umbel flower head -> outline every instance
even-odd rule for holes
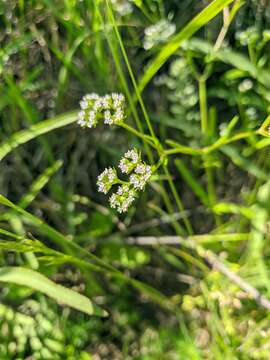
[[[120,160],[119,167],[122,173],[127,174],[129,174],[137,165],[141,160],[141,156],[138,152],[137,149],[131,149],[133,150],[128,150],[124,155],[122,159]]]
[[[87,127],[89,128],[96,127],[99,121],[103,120],[105,124],[111,125],[120,123],[124,121],[125,115],[125,99],[123,94],[113,93],[109,95],[101,96],[95,93],[91,93],[84,96],[80,102],[80,107],[81,109],[78,114],[78,124],[83,127]]]
[[[137,195],[136,190],[132,189],[130,185],[126,184],[119,187],[118,188],[117,192],[112,194],[109,200],[111,207],[116,209],[119,213],[122,213],[127,211],[129,207],[135,199]]]
[[[151,166],[141,163],[140,163],[136,166],[135,171],[135,173],[130,176],[130,182],[134,187],[136,189],[143,190],[146,184],[150,178],[152,174]]]
[[[98,184],[98,191],[103,193],[106,194],[108,193],[111,188],[113,184],[118,182],[118,179],[116,170],[112,168],[106,168],[98,177],[97,186]]]
[[[99,175],[97,183],[99,191],[107,194],[113,185],[117,184],[119,185],[117,191],[111,195],[109,201],[111,207],[115,209],[120,213],[126,212],[130,206],[138,196],[139,192],[140,191],[144,190],[145,186],[150,179],[153,171],[151,166],[146,164],[142,161],[141,156],[137,149],[127,150],[119,164],[119,168],[123,174],[129,174],[129,181],[124,181],[118,178],[116,170],[113,168],[107,168]]]

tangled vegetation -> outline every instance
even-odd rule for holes
[[[270,285],[269,276],[270,182],[269,177],[270,113],[270,5],[268,0],[169,0],[66,0],[58,1],[46,0],[18,1],[0,1],[1,35],[0,66],[1,86],[0,158],[0,359],[135,360],[197,360],[270,359]]]

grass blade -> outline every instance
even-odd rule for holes
[[[21,199],[18,205],[22,208],[26,208],[36,197],[45,185],[47,184],[50,179],[54,174],[56,172],[59,170],[63,163],[60,159],[51,166],[46,169],[32,184],[29,190],[29,192],[24,195]]]
[[[194,176],[184,163],[184,162],[179,159],[175,159],[175,165],[178,170],[186,182],[197,196],[202,202],[205,206],[209,207],[209,200],[208,196],[206,192],[199,182],[198,182]]]
[[[39,136],[47,133],[58,128],[60,128],[76,122],[77,118],[77,111],[72,111],[74,112],[65,113],[54,118],[40,122],[40,123],[33,125],[27,129],[18,132],[13,135],[7,140],[0,144],[0,161],[8,154],[14,149],[18,147],[18,146],[38,137]]]
[[[228,157],[229,157],[234,164],[243,169],[257,178],[261,180],[265,180],[265,182],[269,178],[266,172],[260,168],[253,162],[249,159],[242,156],[236,147],[232,145],[226,145],[221,148],[221,151]]]
[[[140,82],[139,87],[141,93],[145,87],[151,80],[158,71],[166,62],[177,50],[181,46],[184,41],[188,39],[197,31],[206,24],[212,19],[228,5],[234,1],[232,0],[215,0],[205,8],[196,16],[175,36],[171,39],[169,43],[164,46],[156,57],[153,61],[149,66],[143,76]]]
[[[63,286],[55,283],[43,275],[37,272],[27,268],[19,267],[0,267],[0,282],[11,283],[15,284],[29,287],[46,295],[60,303],[67,305],[75,309],[85,313],[89,315],[106,316],[108,314],[104,310],[93,304],[89,298]]]

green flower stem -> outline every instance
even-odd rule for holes
[[[106,3],[109,17],[118,41],[124,59],[126,64],[129,75],[131,80],[138,100],[140,105],[147,125],[150,133],[153,138],[156,138],[150,119],[148,115],[143,101],[140,92],[138,88],[137,83],[128,58],[122,39],[118,29],[110,2],[106,0]]]
[[[169,172],[167,164],[163,163],[162,166],[165,174],[168,178],[168,182],[172,193],[174,197],[178,208],[180,212],[184,212],[184,207],[173,181],[172,182],[172,178],[170,172]],[[193,230],[191,225],[187,217],[184,217],[183,220],[186,228],[189,235],[191,235],[193,234]]]
[[[211,145],[204,147],[200,149],[194,149],[190,147],[182,145],[176,142],[167,140],[166,142],[170,145],[174,147],[173,149],[164,150],[164,152],[167,156],[177,154],[179,153],[189,155],[193,155],[195,156],[209,154],[214,151],[218,149],[224,145],[243,139],[253,136],[257,134],[261,134],[261,130],[255,130],[257,131],[252,131],[242,132],[235,135],[229,138],[224,138],[224,137],[219,139]]]
[[[199,155],[203,155],[203,153],[204,153],[202,149],[194,149],[182,146],[180,146],[173,149],[164,150],[164,154],[167,156],[168,156],[181,153],[182,154],[197,156]]]
[[[143,100],[134,75],[132,70],[126,53],[125,48],[120,35],[114,16],[111,6],[110,1],[106,0],[107,9],[109,18],[115,33],[124,59],[135,91],[137,99],[140,105],[146,122],[154,144],[150,145],[157,150],[159,154],[164,151],[163,150],[156,136],[149,117],[146,110]],[[165,190],[162,195],[166,206],[169,212],[173,212],[173,207],[170,202],[171,200]],[[145,136],[143,140],[146,142]],[[138,129],[142,132],[141,128]],[[152,159],[151,155],[149,159]],[[150,144],[147,142],[149,146]]]
[[[207,101],[206,90],[206,80],[204,76],[203,76],[199,78],[199,83],[198,81],[199,87],[199,101],[200,105],[201,121],[201,130],[204,137],[207,135],[208,121]]]
[[[208,121],[208,113],[207,98],[206,83],[208,76],[208,70],[206,66],[205,73],[199,79],[198,83],[199,87],[199,102],[200,108],[201,126],[201,130],[203,139],[203,143],[207,141]],[[213,208],[216,203],[216,193],[214,179],[214,174],[211,168],[207,166],[205,170],[207,181],[207,187],[210,207]],[[214,214],[215,221],[217,226],[221,225],[220,224],[220,219],[218,215]],[[208,153],[203,157],[205,157],[205,163],[208,159]]]
[[[108,10],[108,14],[115,32],[117,38],[119,43],[120,48],[128,70],[132,83],[134,87],[137,99],[139,102],[146,122],[150,133],[153,140],[154,140],[154,144],[147,141],[145,136],[141,137],[142,134],[137,134],[135,135],[140,137],[149,145],[158,151],[159,155],[162,148],[154,132],[150,119],[148,115],[142,98],[134,75],[132,70],[126,53],[125,48],[120,35],[110,4],[108,0],[106,0],[107,8]],[[163,199],[167,208],[170,213],[173,212],[173,207],[170,199],[165,190],[162,194]],[[175,226],[175,230],[179,231],[180,230],[178,226]],[[133,131],[134,135],[136,134]]]
[[[203,148],[202,151],[203,152],[206,154],[208,154],[217,149],[229,143],[233,142],[250,137],[256,134],[258,132],[256,131],[248,131],[246,132],[239,133],[229,138],[222,138],[218,139],[215,143],[209,146]]]
[[[122,123],[118,125],[118,126],[123,128],[141,139],[149,145],[155,149],[157,149],[157,145],[154,144],[152,140],[151,142],[151,136],[146,135],[142,133],[134,128],[130,126],[125,123]]]
[[[136,136],[143,139],[145,141],[157,151],[160,157],[159,162],[155,165],[153,165],[153,172],[156,172],[162,165],[164,171],[168,178],[170,188],[174,197],[178,208],[180,212],[184,212],[184,207],[175,187],[168,169],[166,164],[167,160],[167,154],[163,149],[160,143],[154,144],[153,141],[149,142],[149,137],[141,133],[132,127],[124,123],[118,125]],[[173,206],[169,197],[166,191],[163,191],[163,198],[167,208],[170,213],[173,213]],[[189,235],[193,233],[191,225],[187,218],[184,218],[184,222]],[[173,225],[175,230],[177,234],[181,234],[182,232],[177,221]],[[154,141],[157,141],[156,137]]]
[[[118,178],[117,182],[114,183],[116,184],[127,185],[131,184],[127,181],[125,181]]]
[[[118,51],[115,47],[114,41],[111,38],[111,32],[109,32],[101,14],[100,9],[98,3],[94,2],[97,13],[100,23],[103,27],[106,38],[113,57],[115,66],[120,80],[128,100],[131,112],[134,118],[136,125],[141,133],[143,131],[143,127],[139,116],[137,111],[125,77],[121,64],[121,62]],[[150,162],[153,163],[153,156],[150,148],[146,141],[143,138],[143,143],[145,150]]]

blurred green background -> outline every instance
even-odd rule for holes
[[[239,6],[217,51],[213,52],[220,32],[224,27],[223,16],[233,8],[232,4],[182,44],[155,75],[142,94],[152,125],[161,142],[169,139],[195,149],[213,144],[222,137],[247,132],[252,135],[218,148],[205,157],[178,154],[169,161],[170,174],[185,209],[179,212],[171,194],[172,213],[168,214],[162,195],[164,189],[169,191],[168,178],[162,173],[151,183],[126,215],[120,216],[110,209],[104,196],[98,193],[96,187],[97,176],[105,167],[116,166],[123,153],[133,146],[144,149],[139,139],[119,128],[98,127],[87,131],[74,124],[51,131],[16,148],[0,161],[0,193],[43,220],[70,240],[121,270],[126,276],[150,285],[166,296],[178,310],[169,310],[151,298],[121,279],[97,272],[88,272],[62,261],[42,259],[32,253],[5,249],[0,252],[0,266],[17,265],[37,269],[61,284],[87,295],[109,312],[108,318],[91,317],[57,304],[45,296],[25,287],[0,284],[0,360],[38,359],[125,360],[270,359],[269,309],[264,308],[196,251],[188,246],[135,246],[127,244],[127,237],[149,236],[158,237],[175,236],[175,220],[183,228],[183,217],[191,223],[194,234],[206,236],[195,240],[216,254],[231,269],[266,296],[270,297],[269,264],[270,189],[269,174],[269,139],[254,134],[269,113],[270,93],[270,4],[268,0],[235,1]],[[0,0],[0,153],[13,134],[42,122],[78,109],[80,100],[85,93],[94,92],[102,95],[117,91],[127,95],[125,85],[134,93],[133,85],[104,1],[76,0]],[[140,79],[151,62],[184,26],[211,2],[190,0],[111,0],[111,6],[135,78]],[[21,219],[15,212],[2,207],[0,215],[1,228],[42,240],[49,248],[60,249],[49,236]],[[201,132],[201,102],[198,76],[206,71],[205,82],[209,126],[206,135]],[[135,125],[134,112],[128,102],[128,123]],[[237,234],[228,241],[212,235]],[[144,116],[138,104],[133,103],[141,120]],[[147,125],[143,122],[143,131],[147,132]]]

